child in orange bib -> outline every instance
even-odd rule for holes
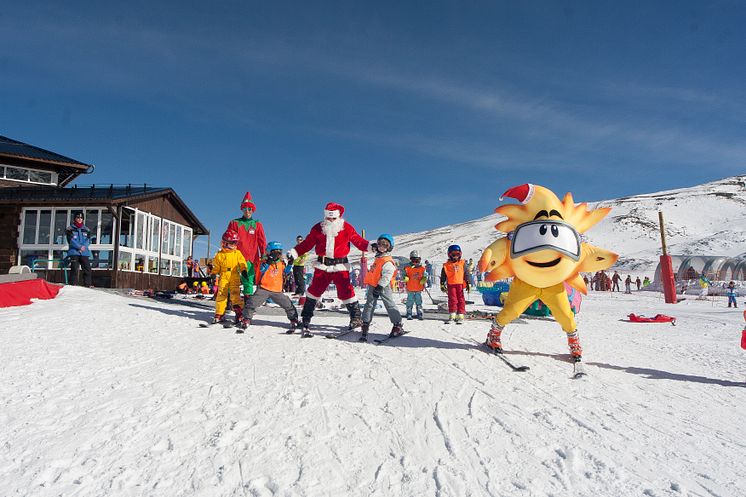
[[[377,301],[380,297],[382,301],[393,326],[390,336],[394,337],[404,334],[401,315],[393,299],[393,293],[391,285],[395,279],[397,267],[392,257],[388,253],[393,249],[394,243],[393,237],[387,234],[383,234],[378,237],[376,248],[376,256],[372,267],[365,277],[365,283],[367,288],[366,301],[362,314],[362,333],[360,341],[367,341],[367,336]]]

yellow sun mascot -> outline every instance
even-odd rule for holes
[[[479,262],[479,271],[488,273],[485,279],[489,281],[514,277],[502,310],[497,314],[487,336],[486,345],[498,354],[502,352],[501,334],[505,326],[525,311],[535,300],[540,299],[550,310],[567,335],[569,350],[574,361],[580,364],[582,353],[574,317],[563,282],[586,294],[586,287],[580,272],[594,272],[609,268],[616,262],[619,255],[583,242],[581,235],[605,217],[611,208],[588,210],[586,203],[576,205],[568,192],[562,201],[549,189],[538,185],[524,184],[507,190],[500,198],[509,197],[519,200],[521,205],[512,204],[499,207],[494,211],[508,218],[495,226],[498,230],[507,233],[507,237],[500,238],[486,248]]]

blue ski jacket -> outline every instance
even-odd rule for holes
[[[75,225],[71,225],[66,230],[66,235],[69,247],[67,256],[82,256],[91,257],[91,253],[89,248],[90,242],[90,230],[84,225],[79,228]]]

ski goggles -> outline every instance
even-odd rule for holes
[[[561,221],[553,220],[539,220],[521,224],[513,231],[508,234],[508,239],[511,240],[510,253],[511,259],[542,250],[555,250],[569,257],[575,261],[580,260],[581,250],[581,237],[573,227]]]

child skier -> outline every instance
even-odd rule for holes
[[[730,281],[726,291],[726,295],[728,298],[728,307],[730,308],[732,303],[734,308],[737,308],[737,303],[736,299],[737,293],[735,287],[735,281]]]
[[[214,256],[212,274],[219,276],[213,324],[223,322],[229,294],[235,317],[235,325],[240,326],[242,321],[243,302],[240,289],[242,277],[245,282],[253,282],[254,273],[253,266],[245,260],[237,246],[239,240],[238,233],[228,229],[222,236],[222,249]]]
[[[399,336],[404,333],[401,321],[401,315],[394,301],[391,285],[395,279],[397,269],[393,258],[388,254],[394,248],[394,238],[388,234],[382,234],[377,238],[376,249],[376,254],[372,268],[365,276],[365,282],[367,289],[366,302],[362,314],[362,334],[359,341],[366,341],[370,325],[378,298],[381,298],[391,321],[393,325],[390,335],[392,337]]]
[[[413,250],[410,254],[410,260],[411,264],[405,267],[405,276],[404,280],[406,284],[407,293],[406,312],[406,317],[409,321],[413,319],[412,312],[414,304],[416,305],[417,313],[417,319],[423,320],[422,297],[422,293],[428,278],[425,267],[421,265],[421,259],[417,250]]]
[[[463,324],[465,309],[464,287],[469,292],[469,283],[465,273],[465,263],[461,258],[462,252],[459,245],[452,245],[448,247],[448,255],[449,259],[443,266],[440,280],[441,286],[441,290],[448,295],[449,319],[445,322],[449,323],[454,321],[458,324]]]
[[[264,304],[268,298],[285,310],[286,315],[290,322],[290,327],[286,333],[291,334],[296,330],[298,323],[298,314],[290,299],[283,292],[283,277],[291,272],[292,266],[287,266],[282,259],[283,251],[282,245],[276,241],[272,241],[266,246],[269,252],[260,269],[260,274],[256,292],[247,300],[247,304],[244,309],[244,319],[242,328],[244,329],[249,325],[255,313],[256,309]],[[242,333],[243,329],[239,329],[236,333]]]

